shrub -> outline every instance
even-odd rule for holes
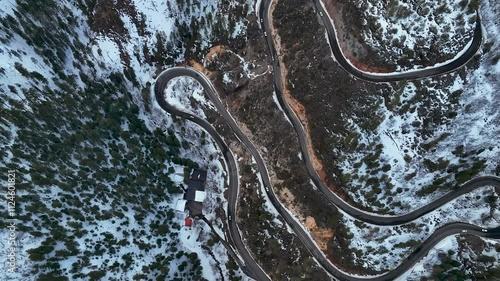
[[[87,274],[87,275],[90,279],[91,280],[101,280],[106,274],[107,273],[103,270],[98,270],[100,271],[92,271]]]

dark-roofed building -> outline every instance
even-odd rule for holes
[[[205,189],[205,183],[207,176],[207,171],[202,169],[195,169],[192,173],[189,181],[188,186],[183,198],[187,202],[185,206],[186,206],[190,213],[191,217],[198,217],[202,215],[203,202],[206,196]]]
[[[188,191],[191,190],[205,191],[205,187],[204,186],[205,182],[198,181],[194,180],[189,180],[188,185]]]
[[[207,171],[202,169],[195,169],[192,173],[190,179],[191,180],[196,181],[200,181],[204,183],[206,181],[207,175]]]
[[[192,188],[188,188],[184,195],[184,200],[189,201],[203,202],[206,196],[204,195],[206,194],[205,191],[195,190],[197,189]]]

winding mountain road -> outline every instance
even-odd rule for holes
[[[202,86],[207,94],[219,111],[225,120],[232,120],[233,125],[232,128],[235,127],[241,132],[220,101],[213,86],[208,78],[201,73],[193,69],[180,67],[175,67],[162,72],[158,77],[154,86],[155,97],[160,107],[167,112],[191,121],[197,124],[210,134],[219,147],[227,165],[229,180],[228,207],[227,214],[229,218],[235,218],[228,220],[228,230],[229,235],[228,239],[230,243],[235,246],[243,260],[236,259],[240,266],[244,271],[249,272],[250,277],[259,280],[270,280],[263,270],[260,268],[246,248],[242,240],[236,221],[236,206],[239,184],[239,177],[236,160],[223,139],[217,132],[214,127],[205,120],[196,116],[182,111],[167,103],[164,97],[164,91],[169,81],[173,78],[181,76],[187,76],[196,79]]]
[[[481,19],[478,11],[476,14],[476,23],[473,37],[467,49],[458,57],[444,64],[438,66],[415,70],[408,71],[397,73],[370,73],[362,71],[354,67],[344,56],[338,43],[335,29],[328,15],[328,13],[320,1],[322,0],[313,0],[314,5],[317,10],[321,12],[320,17],[327,32],[333,54],[340,66],[345,70],[354,76],[365,81],[376,82],[391,82],[405,80],[412,80],[430,77],[455,71],[463,66],[473,58],[475,54],[477,54],[481,46],[483,38],[482,32]]]
[[[314,183],[332,203],[350,215],[355,218],[371,224],[382,225],[398,225],[410,222],[438,208],[448,202],[479,187],[490,185],[493,186],[500,186],[500,178],[493,176],[478,177],[469,181],[458,188],[435,201],[427,205],[406,214],[398,216],[380,215],[364,211],[350,205],[330,190],[315,170],[311,156],[308,151],[309,142],[301,122],[287,102],[283,99],[283,91],[281,83],[281,70],[272,39],[270,36],[265,36],[268,48],[272,58],[274,73],[274,86],[279,104],[282,107],[297,133],[304,161],[310,176]],[[263,15],[261,22],[266,33],[271,34],[269,26],[269,9],[272,1],[266,0],[262,2],[259,15]],[[339,53],[336,54],[336,60],[341,63],[352,67],[345,70],[350,71],[360,74],[364,74],[371,79],[387,78],[361,72],[351,66],[341,54],[337,44],[330,44],[337,47]],[[392,79],[416,79],[425,74],[432,75],[435,71],[431,69],[427,69],[420,72],[411,72],[415,77],[409,77],[408,73],[396,74],[392,75]],[[449,68],[445,65],[439,68],[446,72],[456,68],[454,61],[451,61],[453,68]],[[463,65],[468,62],[473,55],[473,54],[460,59]],[[479,38],[479,46],[481,42],[482,35],[476,36],[475,34],[474,38]],[[322,10],[324,19],[326,11]],[[323,8],[318,3],[319,8]],[[314,0],[315,3],[320,0]],[[328,22],[331,26],[329,19]]]
[[[237,225],[236,216],[236,206],[239,184],[236,160],[228,148],[227,144],[217,132],[207,121],[189,113],[182,111],[167,103],[164,97],[164,91],[168,83],[172,78],[180,76],[188,76],[197,80],[203,87],[206,93],[226,122],[236,135],[249,150],[256,161],[258,170],[262,177],[266,192],[272,204],[308,250],[314,256],[321,266],[333,276],[342,280],[352,280],[356,281],[367,280],[391,280],[405,272],[427,253],[434,245],[447,236],[460,233],[465,230],[470,234],[491,238],[500,239],[500,228],[488,229],[485,233],[479,227],[463,223],[452,223],[438,229],[397,268],[383,275],[372,277],[356,277],[343,272],[330,263],[323,253],[300,224],[279,202],[271,187],[270,179],[262,157],[253,144],[241,130],[223,105],[208,77],[194,69],[182,67],[175,67],[162,72],[158,77],[154,86],[155,97],[160,107],[170,113],[191,121],[199,125],[211,135],[219,147],[228,166],[229,181],[228,204],[227,215],[232,218],[228,220],[229,243],[235,246],[242,260],[238,262],[243,269],[251,277],[257,280],[270,280],[266,273],[259,267],[255,260],[245,247]]]
[[[265,164],[260,154],[254,145],[241,130],[221,102],[215,89],[208,77],[193,68],[175,67],[162,72],[158,77],[154,86],[155,97],[160,107],[170,113],[187,119],[199,125],[211,135],[221,150],[228,166],[229,182],[228,205],[228,222],[229,244],[234,245],[241,258],[238,262],[246,274],[257,280],[270,280],[269,276],[261,269],[244,245],[237,225],[236,212],[236,204],[238,195],[239,179],[236,161],[224,140],[208,122],[187,112],[182,111],[167,103],[164,97],[164,91],[168,83],[172,78],[180,76],[188,76],[197,80],[204,88],[205,92],[226,122],[241,142],[245,145],[256,161],[258,170],[261,175],[266,192],[272,204],[308,250],[325,270],[333,276],[341,280],[392,280],[403,274],[425,255],[431,248],[445,237],[463,232],[487,238],[500,239],[500,227],[489,229],[484,233],[480,227],[464,223],[453,223],[445,225],[437,230],[429,237],[395,269],[382,275],[361,277],[348,274],[335,267],[325,256],[301,225],[279,202],[273,191],[269,175]],[[353,217],[371,224],[380,225],[397,225],[410,222],[432,211],[459,196],[480,187],[489,185],[500,186],[500,178],[492,176],[480,177],[473,179],[454,191],[429,204],[407,214],[399,216],[384,216],[360,210],[348,204],[328,189],[319,176],[313,166],[307,149],[308,143],[302,124],[283,98],[281,83],[281,72],[279,63],[272,39],[270,38],[269,17],[270,0],[264,0],[259,8],[260,14],[264,16],[260,21],[264,29],[267,45],[272,58],[275,78],[274,87],[280,104],[291,121],[298,135],[304,160],[312,180],[335,205]],[[452,71],[463,65],[477,52],[482,40],[481,30],[476,27],[475,40],[470,46],[469,50],[461,58],[439,67],[405,73],[380,76],[359,71],[347,62],[342,63],[343,58],[335,38],[333,26],[327,27],[332,24],[323,19],[330,39],[333,51],[337,59],[344,69],[356,77],[373,82],[385,82],[406,79],[417,79]],[[316,7],[319,11],[323,9],[318,0],[313,0]],[[477,47],[474,42],[480,42]]]

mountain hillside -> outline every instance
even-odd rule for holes
[[[150,86],[162,66],[197,57],[214,42],[220,42],[243,35],[244,20],[219,14],[236,8],[241,16],[249,11],[246,3],[218,1],[203,2],[119,1],[48,1],[1,0],[0,5],[0,75],[1,101],[0,138],[2,171],[15,170],[15,213],[2,212],[0,237],[9,237],[8,225],[13,221],[16,226],[16,273],[8,273],[8,263],[1,263],[0,274],[16,279],[57,280],[87,279],[120,280],[204,280],[235,278],[241,273],[219,241],[203,221],[198,221],[191,229],[184,227],[184,214],[175,213],[173,208],[177,199],[182,197],[180,186],[193,168],[204,167],[209,169],[209,183],[222,190],[223,170],[211,141],[199,144],[199,131],[188,122],[172,119],[156,106],[152,99]],[[2,186],[7,185],[7,178],[2,177]]]

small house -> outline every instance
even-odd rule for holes
[[[176,210],[183,211],[187,208],[189,211],[191,217],[197,218],[202,215],[203,203],[206,197],[205,187],[205,183],[207,178],[207,171],[202,169],[195,169],[192,173],[186,189],[182,200],[178,200],[176,207]]]

